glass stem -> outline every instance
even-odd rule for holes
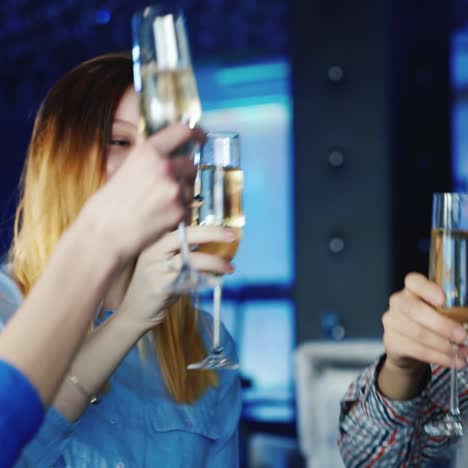
[[[220,340],[221,318],[221,313],[222,291],[222,283],[220,279],[219,284],[214,287],[213,296],[213,348],[215,349],[220,346]]]
[[[454,416],[459,416],[460,412],[459,408],[458,385],[457,375],[456,362],[458,347],[457,343],[451,343],[451,358],[450,381],[450,414]]]
[[[191,265],[190,264],[190,254],[188,245],[186,237],[185,222],[181,221],[178,225],[178,233],[181,253],[182,261],[182,265],[181,269],[183,270],[190,269]]]

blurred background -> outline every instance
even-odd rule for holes
[[[348,345],[353,346],[371,362],[377,354],[368,352],[381,335],[380,317],[386,308],[389,294],[402,286],[404,275],[411,270],[426,273],[429,247],[431,196],[436,191],[468,190],[468,1],[340,0],[187,0],[186,10],[192,53],[204,112],[202,125],[209,130],[239,130],[245,177],[245,208],[247,224],[239,253],[235,258],[236,274],[226,281],[223,320],[237,342],[243,381],[244,402],[241,426],[242,467],[267,467],[340,466],[335,449],[339,397],[354,371],[365,363],[361,355],[355,363],[342,362]],[[3,0],[0,5],[0,142],[0,250],[5,253],[10,241],[17,185],[36,110],[49,87],[73,65],[104,52],[131,49],[130,16],[148,0]],[[330,370],[342,376],[342,381],[328,380]],[[325,392],[314,384],[324,378]]]

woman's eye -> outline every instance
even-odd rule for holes
[[[114,138],[110,140],[110,145],[115,146],[121,147],[125,147],[130,146],[130,142],[128,140],[122,139]]]

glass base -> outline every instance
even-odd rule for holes
[[[463,423],[460,415],[446,414],[442,419],[434,421],[427,423],[424,427],[425,432],[429,435],[435,437],[462,437],[464,433]]]
[[[167,286],[166,290],[174,294],[180,294],[189,293],[200,289],[213,288],[220,284],[221,279],[215,275],[211,275],[199,272],[189,267],[187,267],[180,270],[174,282]]]
[[[216,348],[212,348],[209,352],[206,358],[201,361],[201,362],[189,364],[186,369],[193,370],[207,370],[216,369],[237,370],[239,367],[239,363],[232,361],[229,357],[225,356],[223,347]]]

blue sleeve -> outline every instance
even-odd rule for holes
[[[44,416],[44,407],[36,390],[25,376],[14,367],[4,361],[0,361],[0,467],[7,467],[12,466],[24,446],[38,430]]]
[[[69,423],[55,408],[50,408],[44,415],[42,410],[41,416],[44,420],[42,426],[35,436],[30,440],[35,431],[32,432],[30,437],[24,440],[23,444],[28,443],[21,454],[15,468],[20,468],[34,466],[50,466],[57,461],[69,440],[69,436],[73,431],[78,423]],[[7,271],[4,265],[0,267],[0,331],[11,318],[14,314],[22,301],[21,294],[16,284]],[[2,461],[7,451],[4,447],[4,441],[3,432],[0,432],[0,467],[9,466]],[[1,412],[5,408],[11,406],[9,399],[5,405],[3,398],[0,402]],[[3,393],[3,373],[0,377],[0,382],[2,386],[0,393]],[[18,393],[15,387],[15,400]],[[12,444],[8,444],[8,452]],[[0,425],[5,421],[1,420]],[[4,416],[0,413],[0,418]]]
[[[51,407],[46,414],[41,428],[32,440],[24,449],[19,460],[18,464],[15,468],[47,466],[52,466],[58,461],[64,452],[72,434],[80,423],[80,419],[73,423],[66,420],[55,408]]]
[[[240,377],[238,371],[227,370],[218,372],[220,387],[216,411],[216,421],[222,421],[222,427],[220,427],[220,438],[215,442],[211,448],[206,468],[216,468],[220,467],[229,468],[237,468],[239,465],[239,451],[238,428],[241,411],[241,394]],[[223,327],[223,331],[221,338],[227,356],[238,362],[238,357],[233,339]]]

